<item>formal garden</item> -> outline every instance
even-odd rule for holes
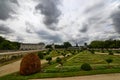
[[[98,50],[65,50],[59,49],[61,50],[50,50],[50,49],[45,51],[39,52],[38,52],[36,56],[41,59],[40,60],[46,60],[47,62],[48,63],[40,64],[39,66],[39,62],[36,61],[38,65],[36,67],[36,69],[35,69],[32,69],[31,64],[34,63],[35,58],[31,58],[35,55],[33,55],[27,59],[27,56],[26,59],[22,62],[25,62],[26,61],[29,66],[23,64],[22,65],[23,68],[23,65],[26,66],[25,70],[26,70],[28,66],[29,67],[31,68],[28,68],[27,74],[22,71],[24,73],[21,73],[21,70],[18,72],[13,73],[2,77],[0,77],[0,80],[8,80],[6,79],[13,80],[20,80],[37,79],[46,78],[63,77],[77,76],[90,75],[100,74],[113,73],[119,73],[120,71],[120,58],[119,53],[115,53],[120,51],[108,51],[104,50],[104,53],[103,55],[102,53],[103,51],[101,50],[98,51]],[[36,70],[37,71],[33,72],[35,71],[33,70]],[[38,70],[37,70],[37,68],[38,66]],[[31,73],[28,72],[31,71]],[[100,53],[102,54],[97,54]],[[119,55],[115,55],[117,54],[118,54]],[[54,58],[56,59],[53,59]]]

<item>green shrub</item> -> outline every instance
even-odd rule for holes
[[[42,52],[38,52],[38,55],[40,59],[43,59],[44,57],[44,53]]]
[[[61,56],[62,54],[65,58],[66,54],[67,53],[61,53]]]
[[[105,51],[103,50],[100,51],[103,53],[105,53]]]
[[[106,62],[109,64],[113,62],[113,59],[109,58],[110,59],[106,59]]]
[[[117,53],[120,53],[120,51],[118,50],[114,51]]]
[[[90,50],[91,53],[94,54],[95,54],[95,51],[94,50]]]
[[[109,52],[109,55],[114,55],[112,51],[111,50],[107,52]]]
[[[48,62],[48,64],[51,64],[52,57],[51,56],[47,56],[46,59]]]
[[[56,62],[62,65],[63,65],[62,60],[60,57],[57,57],[56,60]]]
[[[89,65],[91,64],[85,63],[81,65],[81,69],[87,71],[93,70],[91,69],[93,68]]]

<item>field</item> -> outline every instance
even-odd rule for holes
[[[91,52],[87,51],[80,52],[78,51],[71,51],[76,53],[69,56],[64,57],[66,58],[62,58],[63,66],[59,67],[58,66],[59,64],[54,61],[56,60],[52,61],[51,65],[45,64],[44,63],[42,72],[37,73],[32,75],[26,76],[21,76],[18,72],[4,76],[0,78],[0,80],[8,80],[6,79],[13,80],[26,80],[31,79],[44,78],[61,77],[73,76],[90,75],[98,74],[113,73],[119,73],[120,71],[120,57],[119,55],[115,55],[101,54],[92,54]],[[91,65],[92,69],[93,70],[87,71],[85,71],[81,69],[81,65],[84,63],[87,63]],[[106,59],[112,59],[113,61],[112,63],[108,64],[106,61]],[[72,52],[67,51],[67,54]],[[54,54],[53,56],[58,56]]]

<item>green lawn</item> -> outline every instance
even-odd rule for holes
[[[41,73],[37,73],[32,75],[27,76],[23,76],[19,75],[18,71],[17,73],[15,73],[1,77],[0,76],[0,80],[26,80],[30,79],[45,78],[61,77],[76,76],[91,75],[99,74],[114,73],[119,73],[120,71],[120,56],[113,55],[97,54],[92,54],[88,51],[84,51],[84,52],[79,53],[69,57],[65,59],[63,59],[63,66],[58,68],[59,67],[55,67],[59,64],[54,61],[53,60],[52,64],[46,67],[44,67],[42,72]],[[81,65],[82,64],[84,63],[89,63],[92,67],[93,70],[89,71],[84,71],[80,69]],[[113,59],[113,61],[110,65],[110,67],[108,67],[108,65],[105,60],[107,59],[109,58]]]
[[[109,58],[112,58],[113,59],[113,63],[112,61],[111,65],[120,65],[120,56],[113,55],[109,55],[105,54],[107,55],[95,54],[91,54],[90,52],[86,51],[83,52],[79,54],[78,54],[67,61],[64,65],[67,66],[71,66],[76,65],[74,66],[81,65],[83,63],[88,63],[92,65],[106,65],[107,64],[105,60]]]

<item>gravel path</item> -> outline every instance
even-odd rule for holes
[[[3,66],[1,67],[0,68],[0,76],[2,76],[12,73],[19,71],[20,67],[20,64],[21,60],[14,62]],[[46,60],[42,60],[41,63],[42,64],[48,62]],[[54,60],[58,57],[55,57],[53,58],[51,59]],[[64,56],[59,56],[59,57],[63,57]]]
[[[95,75],[85,76],[71,77],[61,78],[57,78],[43,79],[32,79],[35,80],[120,80],[120,73],[117,73],[113,74],[107,74]]]

